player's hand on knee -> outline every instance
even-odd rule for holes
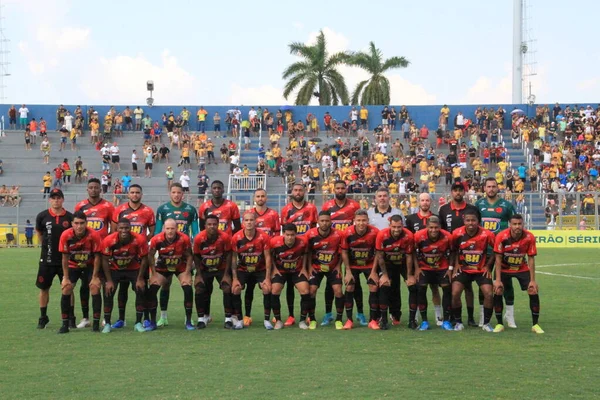
[[[65,276],[62,281],[61,284],[62,291],[68,293],[69,295],[73,288],[73,285],[69,278]]]
[[[494,282],[494,293],[497,295],[502,295],[504,291],[504,286],[502,282],[497,280],[495,281]]]
[[[344,282],[346,286],[350,286],[354,287],[354,278],[352,274],[353,273],[346,273],[345,277],[344,278]]]
[[[111,281],[107,281],[105,284],[105,289],[106,295],[110,295],[109,296],[114,292],[115,288],[114,284],[111,279]]]
[[[379,285],[380,279],[379,274],[375,272],[371,272],[369,276],[368,280],[371,280],[375,285]]]
[[[539,288],[536,281],[531,281],[528,286],[528,294],[530,295],[534,295],[538,294],[538,290]]]

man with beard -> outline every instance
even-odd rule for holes
[[[356,211],[360,209],[359,203],[354,200],[347,197],[347,186],[345,181],[341,180],[337,180],[334,184],[334,190],[335,198],[323,203],[322,210],[330,212],[333,230],[334,228],[343,232],[352,225]],[[367,321],[364,315],[362,286],[359,279],[354,284],[352,293],[354,294],[357,308],[357,319],[362,326],[367,326]],[[327,285],[325,292],[325,315],[321,324],[323,326],[329,325],[333,320],[332,310],[334,295],[333,290]]]

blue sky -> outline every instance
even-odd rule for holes
[[[512,0],[480,1],[472,0],[411,2],[305,1],[300,2],[270,1],[249,2],[232,0],[225,2],[189,1],[138,1],[2,0],[5,32],[10,52],[4,95],[9,103],[143,104],[147,96],[145,81],[154,80],[156,104],[194,104],[198,105],[287,103],[282,97],[282,70],[296,59],[289,54],[287,44],[294,41],[310,42],[322,28],[332,51],[365,49],[371,40],[381,49],[385,57],[404,56],[412,62],[408,68],[389,72],[393,104],[511,103],[512,25]],[[553,0],[530,0],[531,26],[535,42],[538,75],[531,80],[538,102],[598,103],[600,51],[594,44],[600,2],[589,0],[578,1],[575,6]],[[367,75],[355,68],[343,67],[350,90]]]

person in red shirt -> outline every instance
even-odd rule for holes
[[[359,203],[352,199],[347,198],[347,184],[344,180],[339,180],[334,183],[334,192],[335,198],[324,203],[322,207],[322,211],[330,211],[333,228],[344,232],[353,222],[356,211],[360,209]],[[363,294],[360,280],[355,281],[355,289],[354,293],[357,310],[357,319],[362,326],[366,326],[367,322],[364,315],[363,302]],[[327,284],[325,292],[325,315],[321,324],[323,326],[330,324],[333,320],[332,312],[332,308],[334,296],[332,289]]]
[[[232,276],[232,299],[233,313],[235,316],[233,323],[233,329],[244,329],[243,321],[241,313],[241,293],[249,279],[253,278],[259,285],[263,293],[264,310],[270,310],[271,274],[272,263],[268,236],[256,229],[256,218],[254,213],[250,212],[246,212],[243,217],[244,228],[233,235],[232,242],[232,262],[231,266]]]
[[[100,248],[101,239],[98,234],[87,226],[87,217],[82,211],[78,211],[73,214],[72,226],[61,234],[59,242],[59,250],[62,255],[62,268],[63,272],[61,305],[62,325],[58,333],[69,333],[69,318],[73,291],[77,281],[81,280],[83,286],[89,287],[93,277],[98,277],[101,263]],[[93,285],[92,289],[94,322],[92,331],[99,331],[99,323],[101,308],[100,285]],[[89,318],[84,309],[83,319]]]
[[[353,325],[353,308],[354,292],[356,288],[356,282],[360,279],[361,273],[366,278],[369,286],[370,296],[369,301],[371,308],[371,321],[378,318],[379,306],[377,296],[377,283],[370,279],[370,276],[375,258],[375,250],[376,237],[379,231],[378,229],[369,225],[368,211],[360,209],[355,214],[354,221],[354,225],[350,226],[345,230],[341,244],[342,254],[342,260],[346,268],[344,282],[346,286],[345,301],[347,320],[342,329],[352,329]]]
[[[214,215],[208,215],[205,220],[205,225],[206,229],[194,237],[193,248],[194,260],[197,272],[194,284],[195,288],[195,301],[198,318],[197,329],[204,329],[208,323],[208,319],[205,315],[205,307],[208,302],[207,298],[208,294],[208,287],[212,288],[213,280],[216,279],[223,293],[223,302],[225,318],[224,328],[229,329],[233,329],[232,314],[231,281],[230,271],[232,255],[231,250],[232,237],[225,232],[218,230],[219,218]]]
[[[408,327],[412,329],[416,329],[417,289],[414,278],[409,281],[413,260],[414,241],[412,232],[403,226],[403,220],[401,215],[391,215],[389,227],[378,232],[375,243],[376,259],[369,278],[376,283],[378,289],[374,301],[370,300],[371,304],[375,303],[379,306],[381,317],[379,322],[371,317],[369,324],[369,329],[388,329],[388,310],[390,303],[391,288],[395,285],[399,287],[399,283],[395,284],[394,280],[399,280],[402,276],[407,283],[409,294],[409,306],[410,314]],[[398,310],[401,309],[400,291],[397,292]],[[400,321],[402,311],[398,311],[397,320]]]
[[[460,331],[464,329],[462,322],[462,312],[461,295],[466,285],[476,282],[484,296],[484,319],[483,330],[487,332],[494,331],[489,324],[493,311],[492,286],[492,270],[494,259],[486,254],[488,247],[493,247],[495,238],[493,233],[479,226],[479,212],[474,210],[467,210],[463,212],[464,225],[452,232],[453,250],[456,269],[451,265],[448,269],[453,270],[452,283],[452,313],[456,323],[453,330]]]
[[[169,218],[164,223],[162,232],[154,236],[150,241],[148,253],[148,262],[151,273],[147,307],[150,314],[150,324],[145,330],[150,331],[157,329],[156,318],[158,300],[157,295],[160,288],[167,285],[173,275],[179,279],[184,295],[184,306],[186,317],[185,326],[187,330],[196,330],[191,321],[193,294],[191,273],[193,262],[190,238],[184,233],[178,232],[177,223],[174,219]]]
[[[119,282],[128,281],[135,288],[136,298],[136,322],[134,329],[138,332],[144,332],[145,328],[142,324],[142,318],[145,308],[146,284],[147,280],[146,275],[148,263],[148,247],[145,236],[132,232],[132,225],[129,219],[122,217],[117,221],[117,231],[108,235],[102,242],[103,267],[105,271],[110,270],[106,277],[105,289],[107,293],[105,301],[104,314],[105,325],[102,332],[107,333],[111,332],[111,316],[113,307],[115,287]]]
[[[219,219],[219,230],[224,231],[231,235],[238,232],[241,228],[239,207],[235,203],[223,197],[224,191],[224,184],[218,180],[214,180],[211,185],[211,189],[212,199],[202,204],[199,209],[198,214],[199,214],[200,230],[204,230],[206,217],[209,215],[216,215]]]
[[[344,295],[342,291],[341,266],[341,259],[339,249],[343,239],[343,232],[332,228],[331,215],[328,211],[320,211],[318,218],[318,227],[310,229],[306,235],[307,241],[307,255],[309,275],[309,283],[311,299],[316,305],[316,294],[323,278],[327,278],[327,285],[332,288],[335,298],[336,315],[335,326],[338,330],[343,329],[342,319],[344,308]]]
[[[271,310],[265,310],[265,316],[264,325],[267,330],[276,329],[281,329],[285,326],[281,320],[281,314],[280,310],[281,306],[279,298],[284,285],[291,280],[293,286],[297,289],[301,296],[301,313],[299,325],[300,329],[308,329],[309,326],[306,321],[307,315],[310,320],[310,329],[316,329],[316,320],[314,314],[315,304],[310,295],[309,291],[306,246],[306,239],[302,236],[298,236],[296,232],[296,225],[290,223],[283,226],[283,235],[272,237],[269,246],[271,251],[273,264],[271,280],[271,308],[273,312],[275,320],[275,326],[273,326],[269,320]]]
[[[451,253],[453,246],[451,234],[441,229],[441,224],[438,216],[433,215],[428,218],[425,229],[417,231],[414,235],[414,239],[416,256],[414,272],[414,276],[417,281],[417,290],[418,304],[422,319],[422,323],[418,330],[429,330],[429,325],[427,315],[427,285],[438,285],[442,287],[442,300],[443,318],[442,329],[447,330],[452,330],[453,328],[450,322],[451,305],[452,297],[450,281],[452,273],[449,269]]]
[[[535,258],[537,254],[536,243],[534,235],[523,228],[523,215],[515,214],[509,220],[509,228],[498,233],[494,244],[495,260],[495,282],[494,307],[498,323],[493,332],[501,332],[505,329],[502,323],[503,301],[503,293],[504,287],[513,277],[517,279],[522,290],[528,292],[533,325],[532,331],[539,334],[544,333],[538,323],[540,310],[539,289],[535,277]]]
[[[137,184],[130,185],[128,193],[128,202],[116,207],[112,215],[111,232],[116,232],[117,228],[117,223],[121,218],[125,218],[129,220],[131,225],[131,230],[133,233],[140,234],[145,237],[146,241],[150,240],[154,234],[156,222],[154,210],[142,203],[143,192],[141,186]],[[119,314],[119,319],[115,324],[114,328],[122,328],[125,324],[125,312],[128,299],[129,280],[122,280],[119,286],[118,298]],[[147,314],[145,320],[150,320]]]
[[[111,221],[114,211],[114,207],[112,203],[100,197],[101,189],[100,179],[95,178],[88,179],[87,187],[88,199],[83,200],[75,205],[74,212],[82,211],[87,219],[87,227],[91,229],[97,233],[101,240],[108,236]],[[76,327],[80,328],[84,328],[90,325],[89,318],[89,301],[90,289],[89,285],[83,284],[80,288],[80,300],[83,316],[83,318]]]
[[[255,207],[249,211],[255,213],[257,229],[271,237],[280,235],[281,232],[279,214],[274,210],[266,206],[267,200],[267,193],[265,189],[259,188],[254,192],[254,199]],[[251,313],[256,282],[249,280],[244,296],[245,313],[243,318],[244,326],[250,326],[252,322]],[[291,313],[286,324],[290,319],[294,319],[293,314],[294,292],[293,283],[288,283],[288,293],[291,287],[291,304],[288,300],[288,304],[291,308]],[[294,325],[295,320],[287,326]]]
[[[281,213],[281,226],[290,223],[296,225],[296,231],[298,235],[303,235],[316,226],[317,218],[317,207],[305,200],[306,188],[302,183],[293,184],[291,196],[291,201],[282,208]],[[293,281],[287,282],[286,297],[288,307],[289,315],[283,326],[291,326],[295,324],[294,311],[294,305],[295,297]]]

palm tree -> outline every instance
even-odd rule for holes
[[[302,57],[304,59],[288,66],[283,73],[282,77],[287,80],[283,94],[286,99],[295,89],[299,88],[295,101],[295,105],[308,105],[313,95],[319,98],[319,105],[337,105],[342,104],[347,105],[349,101],[349,94],[344,78],[335,67],[345,63],[348,57],[347,53],[339,52],[330,56],[326,48],[326,40],[322,29],[317,37],[317,43],[309,46],[303,43],[297,42],[289,44],[290,54]]]
[[[348,64],[361,68],[371,75],[370,79],[359,82],[356,87],[352,95],[351,103],[363,105],[388,105],[390,102],[390,82],[383,74],[392,69],[401,68],[405,68],[411,63],[403,57],[393,57],[383,61],[382,52],[374,46],[374,42],[370,42],[368,52],[355,52],[351,54],[347,61]]]

